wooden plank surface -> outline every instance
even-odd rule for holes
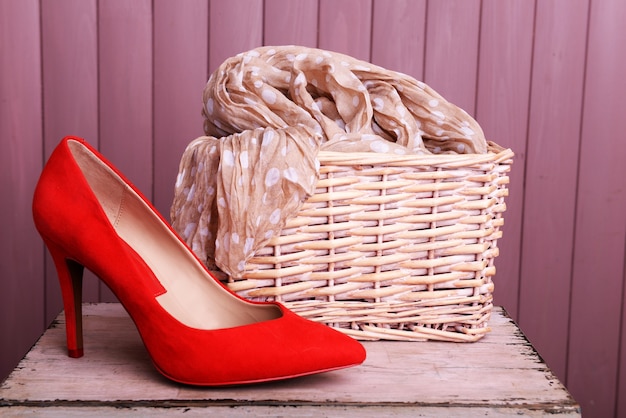
[[[43,245],[32,223],[31,198],[41,169],[43,151],[42,132],[40,37],[40,17],[39,2],[35,0],[16,2],[0,1],[0,191],[3,201],[0,207],[1,230],[0,235],[0,306],[11,308],[2,311],[0,322],[0,377],[10,371],[12,363],[19,360],[32,344],[33,338],[40,334],[44,327],[44,258]]]
[[[525,332],[561,380],[566,380],[570,293],[571,286],[574,214],[576,205],[576,184],[583,91],[583,83],[587,18],[587,0],[559,0],[547,2],[537,2],[529,125],[525,185],[523,226],[524,230],[521,258],[521,276],[519,316],[518,320]]]
[[[476,89],[480,19],[480,0],[450,0],[446,1],[428,1],[426,22],[427,26],[426,41],[424,81],[437,91],[449,101],[460,107],[470,114],[474,116]]]
[[[309,47],[316,47],[318,35],[318,0],[265,0],[264,5],[264,28],[263,41],[264,45],[299,45]]]
[[[371,62],[388,69],[405,73],[419,80],[423,80],[424,74],[424,53],[426,33],[426,0],[374,0],[372,21]]]
[[[63,316],[57,320],[0,388],[0,406],[7,407],[6,412],[45,411],[40,409],[54,406],[57,412],[83,411],[84,407],[100,408],[95,410],[109,413],[116,408],[148,408],[153,412],[194,410],[199,413],[202,409],[213,408],[234,413],[276,412],[276,407],[289,407],[294,414],[307,411],[325,414],[339,410],[362,416],[373,416],[375,412],[401,416],[432,416],[443,412],[448,416],[472,416],[486,413],[504,416],[526,413],[531,416],[557,412],[567,416],[579,416],[578,406],[562,385],[544,364],[513,322],[497,307],[491,319],[492,332],[475,344],[436,342],[419,343],[387,342],[368,342],[364,344],[368,353],[366,362],[358,367],[280,382],[235,388],[194,388],[173,383],[160,376],[153,367],[131,321],[119,304],[85,305],[85,357],[71,360],[65,353]],[[92,386],[97,380],[97,390]]]
[[[530,75],[531,71],[534,10],[534,3],[523,0],[516,0],[503,2],[499,0],[483,0],[482,7],[476,117],[488,139],[515,151],[515,157],[510,176],[509,195],[506,201],[507,210],[504,217],[503,238],[497,242],[501,252],[496,261],[497,274],[494,279],[495,286],[494,299],[498,305],[503,306],[515,319],[518,314],[520,254],[521,247],[525,168],[527,136],[528,107],[530,92]]]
[[[372,18],[372,0],[319,0],[319,10],[318,43],[320,48],[350,55],[361,60],[370,61],[371,22]]]
[[[109,0],[100,3],[98,8],[99,42],[99,61],[100,151],[118,167],[148,198],[152,197],[152,176],[153,172],[152,149],[152,86],[153,82],[152,63],[152,15],[151,0],[140,0],[129,2],[122,0]]]
[[[624,22],[626,18],[626,3],[621,0],[610,0],[601,2],[591,2],[591,8],[586,71],[585,96],[579,166],[574,259],[571,304],[568,380],[572,391],[584,396],[583,411],[593,417],[624,416],[626,412],[625,362],[619,351],[624,352],[624,283],[626,247],[626,143],[624,139],[622,125],[626,111],[626,51],[624,47]],[[619,394],[619,409],[614,410]]]
[[[152,87],[153,83],[152,60],[152,0],[138,0],[130,2],[122,0],[109,0],[98,3],[99,112],[100,151],[133,183],[151,200],[153,195],[153,134]],[[112,301],[116,300],[111,291],[101,283],[100,288],[100,301]]]
[[[154,169],[154,193],[153,202],[158,210],[168,219],[174,193],[174,185],[178,170],[180,158],[189,142],[204,134],[202,113],[202,93],[207,81],[208,49],[208,3],[203,0],[192,0],[181,2],[174,0],[155,0],[154,5]]]
[[[46,116],[44,123],[45,156],[46,160],[62,138],[68,135],[76,135],[85,138],[94,146],[98,146],[98,71],[97,6],[95,0],[59,0],[55,2],[42,2],[42,54],[44,71],[43,76],[43,109]]]
[[[43,90],[44,132],[44,153],[46,160],[62,138],[68,135],[76,135],[84,138],[97,147],[98,143],[98,87],[97,8],[95,0],[62,0],[55,2],[41,2],[42,40]],[[46,253],[46,323],[50,323],[58,314],[62,307],[61,293],[54,264],[48,253]],[[85,301],[94,302],[99,301],[99,284],[94,275],[87,273],[83,285],[83,296]]]
[[[239,0],[211,0],[209,4],[209,72],[213,72],[223,61],[232,56],[259,46],[263,45],[263,2],[259,1]]]

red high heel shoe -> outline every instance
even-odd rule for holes
[[[34,195],[33,208],[35,224],[54,260],[59,276],[65,310],[68,351],[70,357],[82,357],[81,287],[83,266],[91,270],[110,287],[134,321],[156,368],[169,379],[191,385],[214,386],[252,383],[288,378],[343,368],[363,363],[366,352],[360,343],[326,326],[301,318],[278,303],[260,303],[247,301],[232,293],[213,277],[146,199],[105,159],[81,138],[66,137],[56,148],[43,170]]]

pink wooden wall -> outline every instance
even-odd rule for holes
[[[202,133],[201,92],[210,72],[225,58],[263,44],[298,44],[340,51],[420,78],[477,118],[490,139],[517,151],[496,279],[496,301],[511,313],[547,362],[582,405],[586,417],[626,416],[625,250],[626,246],[626,137],[621,127],[626,115],[626,3],[622,0],[209,0],[0,0],[0,220],[0,378],[5,377],[62,308],[55,273],[31,222],[30,205],[34,185],[43,163],[59,139],[66,134],[81,135],[97,146],[150,197],[162,212],[168,213],[178,161],[186,143]],[[91,277],[84,290],[88,301],[112,301],[111,293]]]

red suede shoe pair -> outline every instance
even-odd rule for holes
[[[83,267],[90,269],[113,291],[134,321],[156,368],[169,379],[191,385],[214,386],[254,383],[295,377],[358,365],[365,360],[365,351],[360,343],[326,326],[301,318],[278,303],[258,303],[245,300],[232,293],[213,277],[148,201],[114,166],[82,139],[68,136],[57,146],[43,170],[34,195],[33,210],[35,224],[54,260],[61,286],[66,318],[68,352],[71,357],[82,357],[81,287]]]

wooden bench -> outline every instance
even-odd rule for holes
[[[154,368],[129,317],[119,304],[92,304],[84,306],[85,357],[73,359],[66,356],[64,317],[60,315],[0,387],[0,416],[29,414],[64,417],[93,415],[124,416],[134,413],[139,416],[182,415],[188,417],[213,415],[223,417],[244,416],[356,416],[360,417],[417,416],[469,417],[474,416],[540,416],[555,413],[570,417],[580,417],[580,407],[546,365],[515,324],[501,308],[495,308],[490,321],[492,332],[476,343],[422,342],[364,342],[368,355],[366,362],[358,367],[280,382],[242,387],[218,388],[196,388],[177,384],[164,379]]]

